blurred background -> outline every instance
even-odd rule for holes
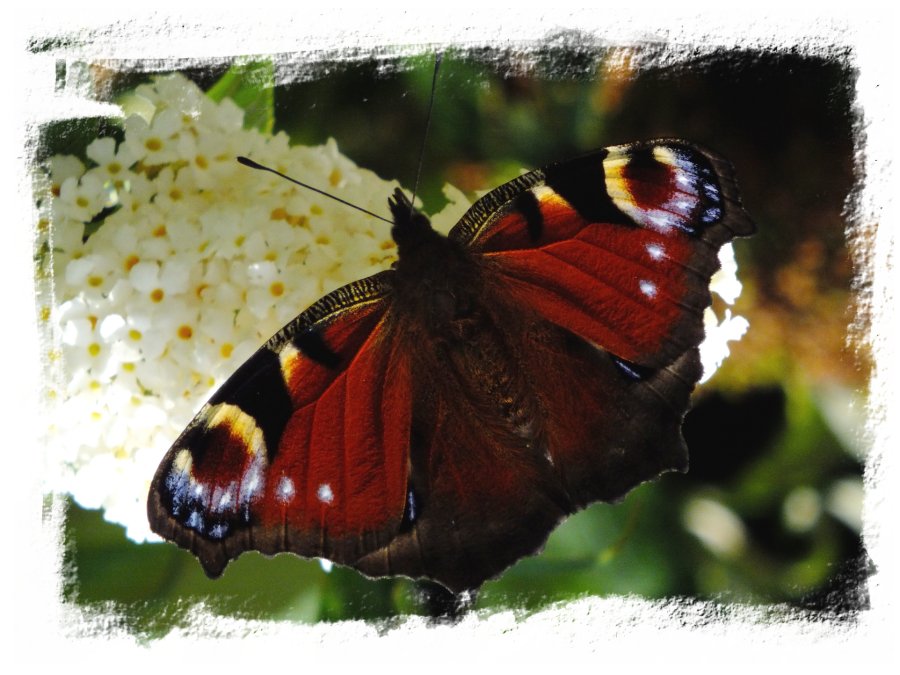
[[[710,147],[734,163],[746,208],[758,225],[758,234],[735,245],[744,292],[733,311],[749,319],[750,330],[712,380],[699,387],[683,430],[692,455],[690,473],[666,476],[636,489],[619,505],[598,504],[572,517],[552,534],[543,554],[525,559],[480,590],[475,609],[533,609],[584,595],[632,594],[647,598],[683,597],[755,604],[778,604],[848,618],[866,602],[865,579],[869,564],[860,538],[866,385],[870,366],[866,353],[848,346],[849,326],[857,319],[853,292],[856,269],[845,233],[858,177],[854,172],[854,74],[846,53],[812,57],[796,52],[723,52],[666,67],[647,65],[651,47],[609,51],[564,41],[526,54],[488,50],[445,54],[428,135],[420,194],[428,212],[442,207],[441,186],[448,181],[472,196],[530,169],[606,145],[659,137],[681,137]],[[318,563],[283,554],[272,559],[249,553],[232,563],[219,581],[208,581],[194,557],[170,544],[135,544],[99,513],[68,504],[66,523],[67,600],[87,606],[114,607],[132,630],[152,637],[184,621],[191,601],[203,600],[212,612],[254,618],[305,621],[384,618],[427,611],[417,584],[403,579],[373,581],[337,566],[327,574]],[[342,153],[385,178],[413,184],[432,80],[433,56],[413,57],[321,62],[303,68],[303,79],[267,89],[270,98],[249,95],[250,106],[267,99],[274,106],[271,127],[288,132],[294,143],[318,144],[335,137]],[[118,121],[95,119],[45,128],[40,154],[83,154],[86,143],[101,133],[118,134]],[[91,67],[98,98],[110,101],[150,78],[150,73]],[[235,71],[224,64],[184,72],[207,90]],[[291,78],[282,67],[274,69],[275,80]]]

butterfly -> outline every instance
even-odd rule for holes
[[[524,174],[480,197],[445,238],[398,188],[389,200],[398,257],[392,268],[335,290],[313,304],[266,342],[206,403],[161,461],[148,496],[148,515],[152,530],[195,554],[209,576],[216,577],[245,550],[324,558],[374,577],[400,575],[431,580],[456,593],[476,588],[540,547],[564,518],[596,501],[616,502],[634,487],[667,471],[685,471],[689,460],[680,427],[701,372],[698,347],[704,336],[702,313],[711,302],[709,286],[721,245],[756,229],[741,205],[731,165],[714,153],[684,141],[664,139],[610,147]]]

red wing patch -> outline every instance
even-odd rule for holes
[[[509,292],[549,320],[632,364],[654,369],[664,366],[703,340],[702,312],[710,302],[708,283],[718,264],[718,245],[736,234],[749,234],[753,229],[739,205],[730,172],[721,161],[688,145],[671,142],[657,143],[614,147],[519,178],[525,188],[496,209],[496,213],[476,225],[463,220],[464,228],[456,236],[470,243],[508,283]]]
[[[161,464],[151,488],[147,511],[154,530],[197,554],[209,574],[217,577],[228,563],[245,549],[271,553],[282,551],[349,561],[392,538],[402,519],[405,505],[410,421],[409,371],[395,343],[386,337],[389,304],[361,282],[358,291],[341,289],[313,306],[266,344],[223,385],[179,438]]]
[[[693,272],[677,259],[691,255],[685,242],[677,239],[663,241],[655,233],[644,230],[584,223],[574,211],[570,211],[569,222],[581,223],[584,227],[574,238],[531,249],[522,249],[488,255],[496,264],[496,271],[507,278],[509,290],[520,300],[538,310],[544,317],[625,360],[648,367],[661,367],[702,339],[702,311],[709,302],[707,287],[688,283]]]
[[[262,508],[263,521],[285,519],[289,530],[304,532],[313,544],[326,532],[329,540],[325,553],[357,550],[356,542],[376,532],[390,532],[399,525],[404,510],[411,408],[409,397],[409,374],[405,359],[398,353],[396,344],[385,339],[383,317],[370,333],[342,372],[336,373],[308,358],[289,344],[280,357],[295,410],[284,431],[270,473],[276,484]],[[341,330],[325,330],[324,341],[330,344],[352,344],[354,337]],[[369,323],[370,316],[358,323]]]

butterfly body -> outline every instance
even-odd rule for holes
[[[392,269],[343,287],[321,299],[273,337],[214,395],[164,458],[152,485],[147,510],[154,530],[194,552],[212,577],[244,550],[326,557],[372,576],[400,575],[431,579],[456,592],[473,588],[539,548],[562,518],[592,502],[620,500],[632,487],[667,470],[686,470],[687,453],[679,428],[701,370],[697,348],[702,336],[702,311],[710,302],[708,286],[721,244],[754,229],[738,200],[729,165],[712,154],[680,141],[656,141],[606,149],[523,175],[481,198],[445,238],[397,190],[390,202],[399,257]]]

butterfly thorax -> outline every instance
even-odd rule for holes
[[[462,330],[462,322],[472,312],[475,300],[480,293],[480,271],[471,254],[459,244],[433,229],[427,217],[413,208],[403,193],[398,190],[389,202],[395,221],[392,234],[398,248],[398,259],[393,266],[394,274],[392,279],[394,303],[402,308],[403,312],[416,319],[412,324],[425,328],[428,339],[439,341]]]
[[[541,407],[518,362],[520,356],[509,338],[509,326],[485,300],[483,277],[485,270],[479,258],[459,243],[433,230],[425,215],[414,212],[395,226],[395,232],[399,230],[398,259],[394,266],[393,301],[401,314],[414,320],[405,322],[420,332],[409,337],[413,351],[430,350],[420,359],[421,364],[440,362],[440,369],[458,391],[463,392],[471,414],[497,435],[513,439],[516,445],[527,447],[538,445],[541,422]]]

